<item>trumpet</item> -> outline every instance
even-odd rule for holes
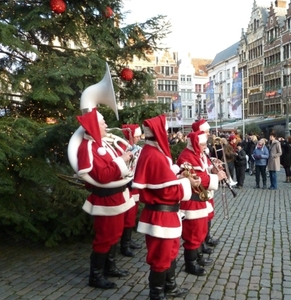
[[[179,167],[184,170],[182,173],[185,177],[194,177],[192,178],[197,179],[199,178],[196,174],[193,165],[192,166],[189,162],[185,162]],[[194,187],[192,186],[193,191],[199,195],[199,199],[202,201],[206,201],[209,200],[209,195],[207,190],[200,184],[198,187]]]

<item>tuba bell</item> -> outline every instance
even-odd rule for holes
[[[102,80],[96,84],[90,86],[86,88],[83,92],[81,96],[80,103],[80,108],[83,115],[95,108],[99,104],[104,104],[109,106],[113,110],[115,114],[117,119],[119,119],[117,107],[115,94],[112,81],[108,64],[106,62],[106,72]],[[68,158],[72,168],[78,174],[78,161],[77,157],[78,149],[82,141],[85,132],[84,128],[80,126],[71,137],[68,146]],[[101,184],[97,182],[88,174],[83,174],[80,179],[85,181],[93,185],[98,187],[109,188],[113,188],[125,185],[133,178],[130,177],[126,177],[120,180],[111,182],[106,184]]]
[[[106,64],[106,72],[102,80],[99,82],[86,88],[83,92],[81,96],[80,103],[80,107],[82,114],[84,114],[90,111],[95,108],[97,104],[104,104],[109,106],[114,112],[116,116],[117,120],[119,120],[118,109],[117,110],[116,99],[114,90],[109,67],[107,62]]]

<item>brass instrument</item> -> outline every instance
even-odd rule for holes
[[[119,117],[118,116],[118,111],[116,103],[116,99],[112,81],[109,67],[106,62],[106,72],[102,80],[99,82],[86,88],[83,92],[81,96],[80,103],[80,109],[83,115],[84,114],[90,111],[94,108],[99,104],[104,104],[109,106],[114,112],[118,121]],[[68,146],[68,155],[69,161],[73,170],[78,174],[78,161],[77,155],[78,149],[82,141],[85,131],[85,129],[81,126],[80,126],[71,137]],[[123,178],[119,180],[110,182],[105,184],[95,181],[88,173],[84,173],[81,177],[78,175],[78,178],[83,181],[85,181],[92,185],[99,187],[108,188],[114,188],[122,186],[128,184],[132,179],[132,170],[129,169],[129,174]],[[124,143],[128,143],[127,142],[123,140]],[[118,138],[121,140],[123,138]]]
[[[187,178],[191,176],[192,177],[195,179],[196,179],[200,178],[196,175],[193,165],[188,162],[185,162],[179,167],[185,171],[182,172],[183,176],[187,177]],[[194,187],[192,186],[193,191],[199,195],[199,199],[202,201],[206,201],[209,200],[209,195],[207,190],[200,184],[198,187]]]
[[[138,157],[142,148],[143,147],[141,147],[137,145],[132,145],[124,139],[114,134],[110,131],[117,130],[121,131],[128,130],[131,136],[131,132],[129,128],[123,128],[123,129],[116,127],[112,127],[114,128],[110,128],[106,129],[107,132],[107,136],[103,139],[110,144],[121,153],[127,152],[128,151],[132,152],[133,155],[130,160],[127,164],[128,168],[131,172],[128,176],[132,177],[133,176],[137,160]],[[122,144],[127,148],[125,150],[119,145]]]

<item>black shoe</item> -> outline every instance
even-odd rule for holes
[[[219,239],[215,239],[211,237],[206,241],[206,243],[207,245],[213,247],[217,246],[219,244],[220,240]]]
[[[178,297],[186,295],[189,291],[188,289],[184,288],[177,287],[173,290],[169,291],[167,291],[167,288],[165,291],[166,295],[172,297]]]
[[[215,251],[214,250],[206,245],[206,243],[203,243],[202,246],[202,253],[210,255],[211,254]]]
[[[203,268],[198,264],[195,265],[191,263],[190,264],[186,263],[185,266],[185,271],[188,273],[198,276],[205,276],[207,273],[205,269]]]
[[[130,244],[130,248],[133,249],[141,249],[142,247],[142,245],[138,244],[135,242],[131,240]]]
[[[257,185],[253,188],[258,189],[261,187],[258,185]]]
[[[197,263],[201,266],[211,266],[213,263],[213,259],[201,257],[202,258],[198,258],[197,261]]]
[[[135,255],[133,251],[132,251],[130,247],[121,247],[120,250],[121,254],[128,257],[134,257]]]
[[[263,189],[267,189],[266,185],[263,185]]]
[[[104,275],[110,277],[125,277],[129,275],[129,272],[125,270],[121,270],[121,269],[116,268],[111,270],[106,270],[104,271]]]

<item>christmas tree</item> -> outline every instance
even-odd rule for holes
[[[145,94],[151,94],[153,90],[152,82],[154,74],[149,70],[127,70],[127,64],[135,56],[146,60],[146,54],[160,49],[159,42],[168,34],[170,26],[161,15],[152,18],[143,23],[123,24],[126,14],[123,10],[122,1],[108,1],[54,0],[10,1],[0,1],[0,64],[1,68],[0,85],[0,106],[2,114],[0,121],[0,232],[12,235],[26,237],[53,245],[59,241],[87,235],[90,219],[82,212],[81,207],[87,194],[82,182],[75,179],[67,158],[67,148],[69,139],[78,126],[75,116],[80,114],[79,108],[82,91],[87,87],[100,81],[104,77],[106,61],[110,68],[115,91],[120,101],[133,101],[141,104]],[[104,107],[107,123],[114,126],[114,113]]]

